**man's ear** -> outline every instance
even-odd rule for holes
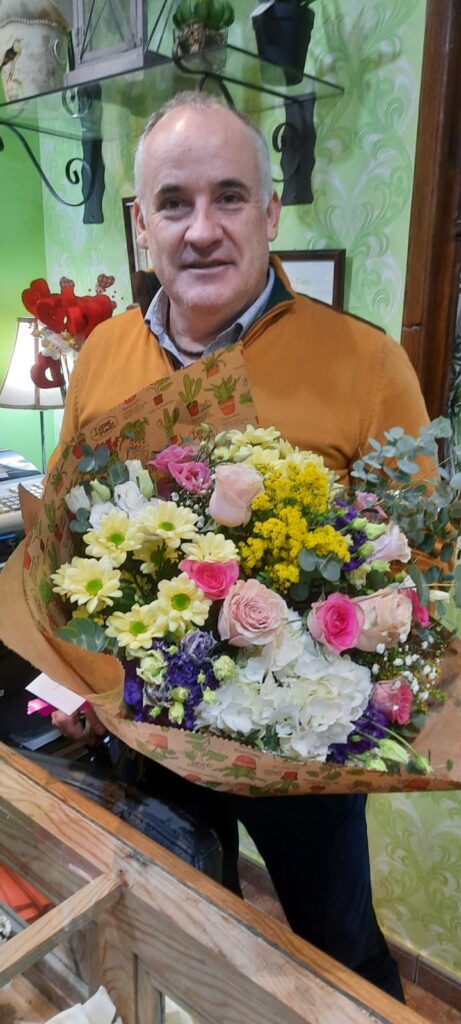
[[[137,198],[136,198],[133,204],[133,213],[137,238],[137,243],[139,247],[148,250],[148,243],[143,210],[141,201]]]
[[[276,191],[274,191],[269,202],[266,213],[267,221],[267,233],[268,241],[274,241],[277,236],[279,220],[281,211],[281,201]]]

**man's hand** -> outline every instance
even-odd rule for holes
[[[105,735],[107,730],[98,717],[93,709],[90,708],[82,714],[78,712],[72,715],[68,715],[58,710],[53,712],[51,718],[52,723],[66,738],[76,741],[84,739],[85,743],[91,745],[95,743],[98,737]]]

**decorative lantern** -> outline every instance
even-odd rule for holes
[[[150,40],[147,36],[147,17],[145,0],[72,0],[73,16],[73,36],[74,66],[65,76],[66,85],[71,86],[92,80],[136,70],[162,61],[161,57],[148,49]]]

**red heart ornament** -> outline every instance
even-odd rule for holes
[[[31,282],[29,287],[22,292],[22,300],[25,307],[32,315],[36,316],[36,305],[39,300],[46,298],[50,296],[50,291],[47,282],[43,279],[36,279]]]
[[[60,360],[55,360],[43,353],[39,353],[35,364],[31,367],[30,374],[32,380],[36,387],[44,389],[49,389],[64,386],[65,382],[61,367]]]

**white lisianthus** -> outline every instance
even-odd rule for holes
[[[117,507],[131,518],[135,518],[144,508],[148,506],[148,501],[141,492],[137,484],[133,481],[128,481],[114,486],[114,502]]]
[[[125,464],[129,474],[129,480],[136,483],[143,496],[147,499],[151,498],[154,493],[154,484],[147,469],[143,468],[142,464],[140,460],[127,460]]]
[[[217,563],[223,563],[234,560],[239,562],[239,554],[236,546],[233,541],[226,539],[223,534],[210,532],[203,534],[197,534],[193,541],[183,544],[182,549],[185,553],[188,559],[196,561],[203,561]]]
[[[83,485],[77,485],[72,488],[65,497],[65,501],[70,511],[75,514],[81,509],[90,510],[91,507],[89,498]]]
[[[92,507],[89,518],[89,522],[93,529],[94,530],[99,530],[102,522],[107,515],[114,511],[114,505],[109,501],[105,501],[103,502],[98,502]]]

